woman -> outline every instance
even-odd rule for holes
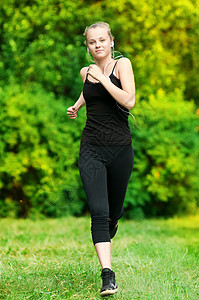
[[[115,274],[112,270],[111,265],[111,240],[116,233],[118,226],[118,220],[123,216],[123,204],[128,183],[133,167],[134,157],[131,134],[128,122],[129,109],[132,109],[135,103],[135,88],[133,71],[129,58],[121,58],[116,61],[112,56],[112,49],[114,45],[113,37],[108,24],[103,22],[98,22],[86,28],[84,35],[86,38],[87,51],[92,55],[95,63],[81,69],[80,74],[84,84],[83,90],[79,98],[74,105],[67,109],[68,116],[72,119],[76,118],[80,108],[86,104],[87,112],[87,121],[82,133],[79,157],[79,169],[81,178],[86,195],[91,214],[91,224],[92,238],[102,269],[101,276],[103,281],[100,293],[101,296],[113,294],[117,292],[117,285],[115,281]]]

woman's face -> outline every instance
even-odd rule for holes
[[[92,53],[93,58],[100,59],[108,56],[109,54],[111,57],[111,42],[112,42],[106,28],[102,27],[100,27],[90,28],[87,34],[87,47],[89,48],[91,55]]]

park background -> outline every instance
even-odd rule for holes
[[[148,0],[89,1],[79,0],[0,0],[0,207],[0,298],[17,300],[26,299],[99,299],[100,281],[100,268],[90,236],[90,217],[85,195],[78,171],[78,158],[81,134],[86,122],[86,110],[84,106],[80,111],[76,120],[70,120],[66,112],[68,107],[74,104],[82,90],[83,84],[79,73],[81,68],[91,63],[86,50],[83,33],[86,27],[97,21],[104,21],[109,23],[115,38],[115,49],[131,60],[135,77],[136,93],[136,103],[131,112],[136,118],[129,117],[135,158],[134,165],[125,200],[125,215],[120,221],[117,235],[112,242],[112,263],[120,291],[111,298],[120,300],[199,299],[199,254],[198,175],[199,59],[199,3],[195,0]]]
[[[0,168],[0,216],[37,218],[42,217],[59,217],[69,215],[81,216],[89,212],[78,169],[78,158],[81,134],[86,121],[85,107],[82,108],[76,120],[70,120],[66,113],[67,108],[75,103],[84,87],[79,73],[81,68],[92,63],[87,54],[83,33],[86,27],[97,21],[109,22],[115,41],[115,49],[131,60],[135,77],[136,93],[136,103],[131,111],[136,119],[129,116],[135,158],[134,167],[126,195],[125,204],[125,218],[140,218],[158,216],[172,216],[177,214],[196,213],[198,206],[198,173],[197,158],[198,150],[199,84],[199,48],[198,44],[199,28],[199,11],[198,2],[194,0],[174,1],[137,1],[131,0],[103,1],[21,0],[1,1],[0,32],[0,101],[1,105],[0,148],[1,161]]]

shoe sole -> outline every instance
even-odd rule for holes
[[[106,290],[100,293],[100,296],[112,295],[116,293],[118,290],[119,289],[116,289],[112,290]]]

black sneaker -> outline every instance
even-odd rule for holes
[[[118,227],[118,220],[116,223],[109,220],[109,224],[110,238],[112,239],[115,235],[117,231]]]
[[[100,295],[103,296],[111,295],[116,293],[118,290],[117,285],[115,281],[115,274],[112,270],[108,268],[104,268],[101,273],[102,281],[103,279],[102,287],[100,291]]]

